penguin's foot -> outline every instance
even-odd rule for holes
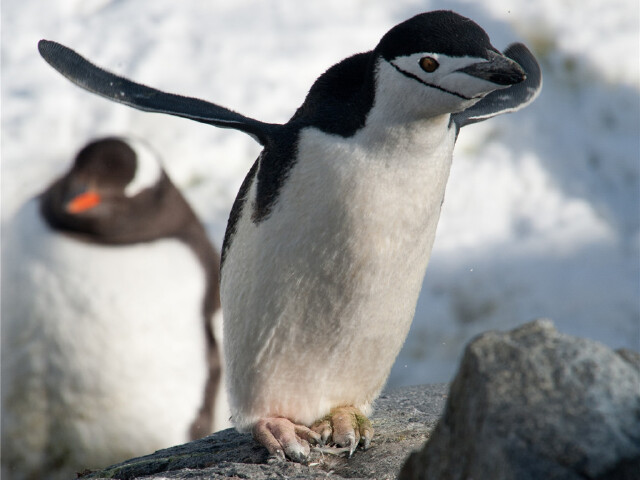
[[[270,455],[268,461],[269,463],[286,461],[285,456],[294,461],[302,463],[308,459],[310,451],[310,445],[321,444],[321,435],[303,425],[295,424],[286,418],[278,417],[272,417],[270,418],[264,418],[258,421],[252,430],[253,438],[267,449]]]
[[[323,453],[330,453],[339,454],[347,451],[350,457],[360,443],[365,450],[369,447],[374,431],[369,419],[356,408],[352,406],[345,407],[338,407],[331,410],[330,414],[326,416],[312,425],[311,429],[320,436],[321,444],[332,443],[341,448],[336,448],[326,447],[322,449]]]

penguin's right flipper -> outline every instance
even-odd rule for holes
[[[250,135],[263,145],[268,144],[273,132],[279,125],[265,123],[242,115],[224,107],[199,99],[164,92],[142,85],[99,68],[74,51],[58,43],[42,39],[38,44],[39,53],[51,66],[73,83],[91,92],[111,100],[145,111],[169,114],[224,128],[237,129]]]
[[[532,102],[539,94],[542,87],[542,72],[536,59],[526,46],[520,43],[516,43],[509,46],[503,53],[522,67],[526,74],[526,78],[523,82],[515,84],[507,88],[493,91],[471,107],[463,111],[452,114],[452,119],[458,130],[464,126],[486,120],[500,114],[514,112],[523,108]]]

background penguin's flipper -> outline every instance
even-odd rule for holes
[[[470,108],[452,115],[452,119],[458,130],[464,126],[485,120],[500,114],[514,112],[531,103],[538,95],[542,86],[542,74],[538,63],[532,53],[522,43],[516,43],[509,46],[503,53],[521,66],[525,72],[527,77],[523,82],[513,85],[505,89],[497,90],[489,94]]]
[[[247,117],[221,106],[202,100],[163,92],[134,82],[99,68],[72,50],[56,42],[41,40],[38,44],[39,53],[51,66],[75,84],[91,92],[109,99],[144,111],[170,114],[221,127],[240,130],[250,135],[263,145],[268,144],[272,131],[280,125],[264,123]]]

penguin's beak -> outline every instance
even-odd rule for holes
[[[101,203],[101,197],[95,190],[89,189],[72,197],[66,204],[66,210],[68,213],[75,214],[81,213],[93,208]]]
[[[519,83],[526,79],[526,75],[522,67],[512,60],[495,52],[489,51],[489,60],[472,64],[456,71],[463,73],[485,80],[498,85],[507,86]]]

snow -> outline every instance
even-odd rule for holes
[[[515,41],[524,41],[535,52],[543,68],[545,84],[541,95],[528,109],[465,128],[460,134],[436,242],[409,338],[392,372],[388,386],[450,380],[463,347],[470,338],[487,329],[508,329],[539,316],[553,319],[560,331],[599,340],[612,347],[640,348],[640,139],[639,6],[637,0],[488,0],[484,2],[395,0],[252,1],[144,0],[125,2],[114,0],[15,0],[2,3],[2,189],[2,225],[5,229],[18,206],[67,168],[76,151],[91,137],[114,134],[139,136],[160,152],[168,171],[201,215],[215,243],[220,247],[229,210],[241,181],[261,149],[248,135],[166,116],[139,112],[83,92],[53,71],[38,55],[36,45],[40,37],[62,42],[107,69],[164,90],[207,99],[267,122],[285,122],[301,102],[314,79],[333,63],[356,52],[372,49],[388,28],[421,11],[447,7],[470,17],[486,29],[500,50]]]

